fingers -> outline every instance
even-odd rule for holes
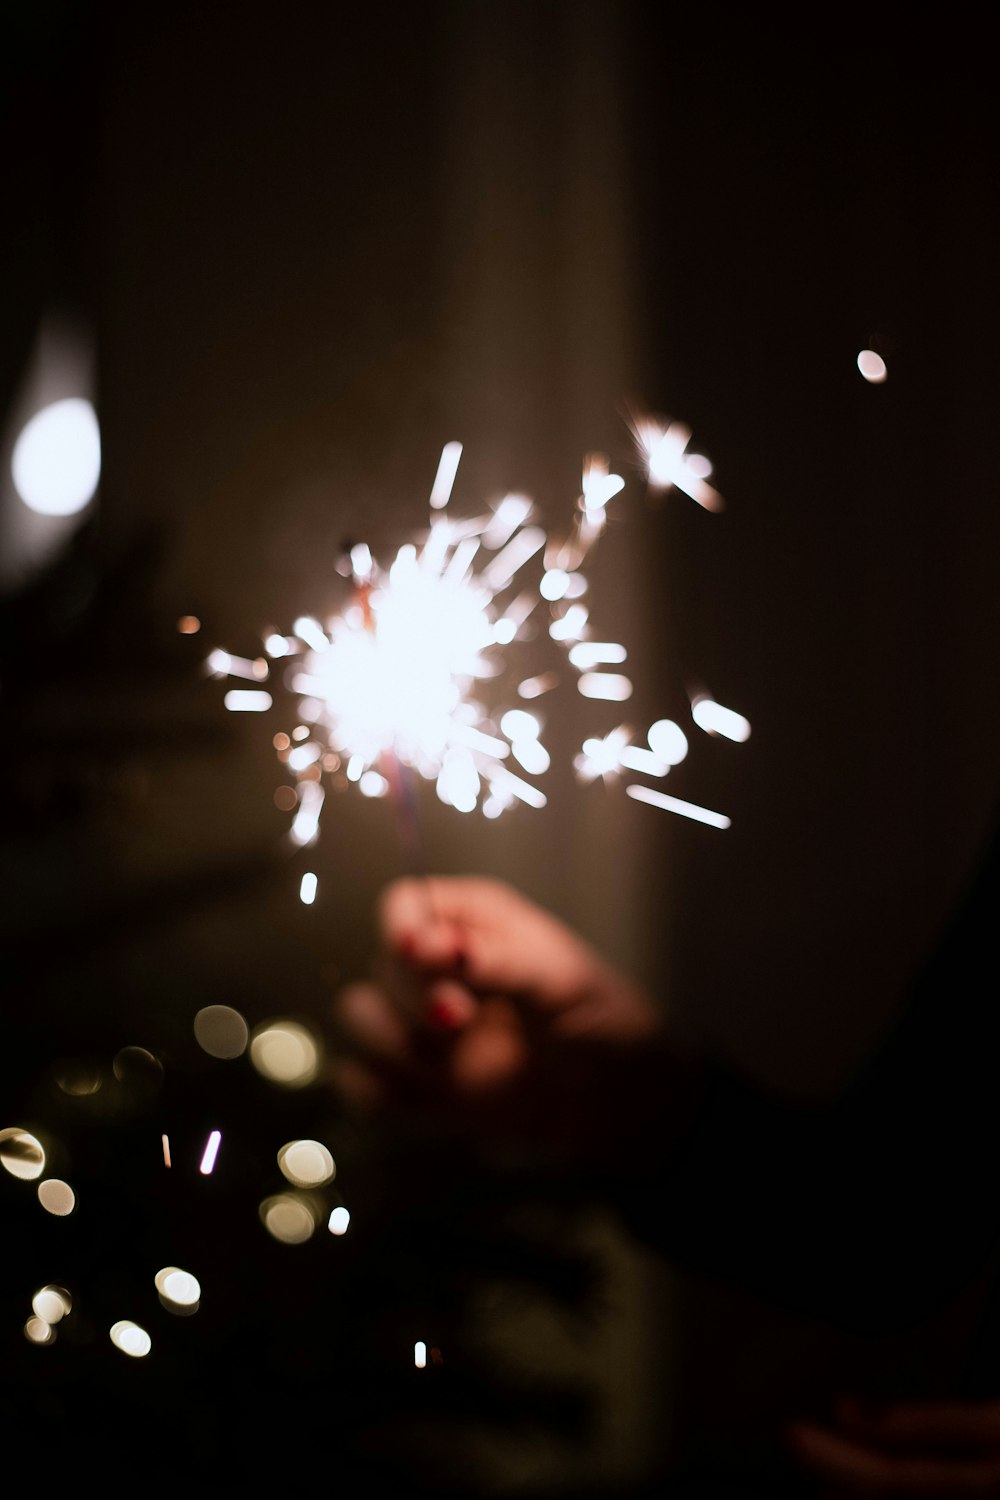
[[[873,1412],[862,1410],[856,1402],[848,1399],[840,1403],[837,1414],[842,1426],[851,1430],[852,1434],[889,1447],[896,1446],[927,1451],[943,1447],[952,1450],[958,1447],[1000,1454],[1000,1401],[911,1402],[894,1404]]]
[[[840,1487],[844,1493],[879,1500],[959,1500],[963,1497],[995,1496],[1000,1490],[1000,1453],[944,1458],[887,1450],[845,1432],[810,1423],[799,1423],[789,1433],[790,1442],[800,1461],[818,1476]]]
[[[380,912],[383,935],[388,948],[400,961],[425,974],[449,974],[464,981],[475,993],[496,992],[510,995],[536,1009],[559,1010],[575,1004],[604,976],[604,967],[593,951],[567,927],[501,882],[481,879],[433,878],[395,882],[383,893]]]

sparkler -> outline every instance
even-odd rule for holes
[[[323,619],[300,615],[287,635],[272,631],[263,640],[263,654],[250,659],[217,649],[207,657],[210,672],[258,684],[227,691],[224,705],[231,711],[263,712],[273,707],[273,680],[294,696],[296,725],[273,736],[279,761],[294,780],[290,840],[296,847],[316,841],[327,787],[331,779],[355,783],[363,796],[393,797],[411,864],[420,867],[414,781],[432,782],[441,801],[458,811],[496,818],[517,802],[541,809],[548,800],[537,782],[551,764],[538,718],[512,705],[550,692],[567,674],[556,667],[525,674],[512,690],[513,659],[530,632],[539,638],[538,616],[548,609],[547,635],[575,676],[578,693],[591,701],[620,702],[632,696],[632,680],[620,669],[628,659],[624,644],[592,639],[585,563],[605,528],[608,505],[626,484],[601,454],[587,457],[571,528],[561,540],[548,536],[527,496],[510,494],[474,518],[454,518],[449,505],[463,447],[446,443],[431,490],[429,527],[382,567],[364,543],[348,548],[337,569],[348,582],[343,608]],[[709,511],[722,509],[722,497],[708,483],[709,461],[687,451],[691,431],[682,423],[641,418],[631,425],[651,489],[680,488]],[[687,750],[680,726],[660,720],[650,731],[649,748],[634,743],[625,725],[605,736],[586,738],[574,764],[582,782],[619,775],[623,769],[662,778]],[[309,905],[316,897],[315,877],[305,876],[299,896]],[[679,812],[676,798],[655,802]],[[705,730],[725,733],[717,719]]]

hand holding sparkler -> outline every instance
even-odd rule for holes
[[[451,878],[395,882],[384,894],[379,915],[385,951],[381,983],[351,986],[338,997],[337,1018],[356,1058],[338,1069],[338,1083],[356,1102],[401,1102],[442,1112],[508,1138],[517,1137],[579,1165],[598,1164],[607,1156],[617,1165],[649,1133],[661,1146],[666,1115],[684,1114],[698,1071],[682,1060],[645,992],[611,967],[573,931],[505,884],[487,879]]]

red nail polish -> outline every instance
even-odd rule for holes
[[[431,1024],[443,1030],[456,1030],[460,1024],[460,1019],[452,1005],[448,1001],[438,998],[428,1001],[426,1008],[426,1015]]]

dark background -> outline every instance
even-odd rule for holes
[[[724,835],[553,773],[549,808],[487,826],[425,801],[425,832],[433,868],[503,874],[561,913],[652,986],[683,1024],[763,1082],[817,1098],[833,1092],[878,1039],[969,873],[995,807],[997,708],[995,397],[996,127],[984,34],[971,23],[886,33],[849,21],[833,28],[637,4],[438,4],[410,8],[43,8],[6,21],[4,113],[12,229],[2,240],[2,396],[12,406],[43,313],[67,308],[94,330],[104,455],[100,500],[65,560],[8,592],[4,605],[5,923],[11,960],[3,1061],[12,1124],[44,1115],[46,1070],[56,1052],[104,1055],[137,1041],[166,1057],[168,1100],[86,1127],[76,1166],[113,1198],[115,1143],[134,1151],[145,1110],[177,1110],[194,1138],[223,1089],[234,1128],[251,1141],[207,1232],[136,1176],[120,1231],[143,1244],[184,1224],[193,1256],[225,1266],[273,1136],[326,1126],[370,1215],[345,1284],[330,1295],[329,1245],[305,1247],[295,1286],[251,1213],[237,1237],[261,1304],[200,1315],[206,1374],[194,1376],[190,1339],[131,1393],[135,1431],[155,1430],[153,1392],[216,1376],[232,1392],[218,1418],[255,1424],[249,1381],[269,1411],[293,1389],[319,1430],[339,1400],[334,1445],[364,1474],[391,1449],[405,1482],[460,1486],[483,1468],[508,1487],[641,1478],[670,1452],[749,1475],[771,1465],[772,1431],[793,1402],[821,1403],[859,1350],[717,1286],[667,1275],[602,1221],[576,1225],[582,1262],[605,1279],[518,1256],[503,1177],[479,1203],[463,1164],[428,1146],[419,1190],[472,1216],[472,1240],[435,1247],[391,1164],[397,1144],[354,1133],[325,1094],[301,1105],[192,1054],[190,1016],[215,999],[258,1019],[286,1008],[322,1021],[332,987],[367,967],[375,892],[399,867],[396,833],[384,808],[342,798],[314,855],[322,900],[305,910],[294,898],[303,863],[282,855],[269,734],[226,718],[199,665],[210,644],[254,654],[260,631],[326,606],[345,533],[390,550],[418,527],[442,442],[464,440],[456,509],[513,487],[535,495],[552,527],[570,515],[584,452],[603,448],[632,480],[593,567],[606,632],[635,648],[634,724],[687,715],[687,694],[704,685],[754,724],[745,747],[698,736],[669,789],[733,816]],[[113,1350],[31,1350],[20,1336],[22,1288],[6,1270],[11,1310],[3,1333],[11,1419],[47,1423],[46,1390],[72,1422],[91,1375],[123,1382]],[[645,497],[623,412],[631,406],[682,418],[711,459],[728,509],[713,517],[680,496]],[[436,1387],[396,1384],[385,1374],[423,1316],[408,1304],[429,1263],[442,1273],[426,1293],[459,1350]],[[178,1415],[184,1461],[232,1466],[250,1450],[210,1439]],[[326,1289],[321,1332],[282,1344],[303,1285]],[[588,1336],[533,1320],[523,1288],[590,1317]],[[451,1276],[456,1264],[522,1285],[518,1309]],[[562,766],[591,727],[574,709],[547,730]],[[864,346],[887,359],[887,383],[866,385],[854,362]],[[81,1214],[68,1226],[89,1268],[104,1254]],[[535,1202],[529,1238],[536,1250],[554,1229]],[[189,611],[204,621],[199,637],[177,637],[173,622]],[[496,1373],[496,1338],[514,1364]]]

